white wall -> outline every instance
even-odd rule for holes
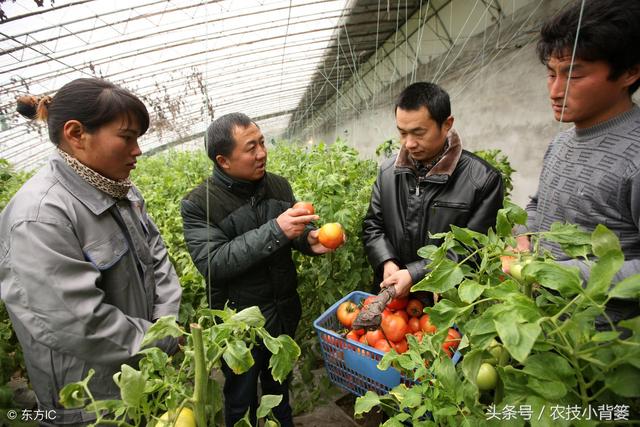
[[[544,152],[553,135],[566,126],[555,122],[547,98],[545,69],[535,55],[535,43],[540,23],[563,5],[561,1],[533,1],[519,9],[502,23],[500,31],[493,27],[469,40],[444,77],[437,82],[450,93],[455,121],[454,126],[460,134],[465,148],[472,150],[499,148],[505,153],[516,171],[513,176],[514,184],[512,199],[523,207],[536,188]],[[310,130],[299,139],[331,142],[337,137],[348,139],[365,157],[375,157],[375,148],[386,139],[397,137],[393,112],[393,103],[396,96],[411,80],[406,76],[386,86],[356,114],[346,101],[339,98],[326,110],[338,109],[338,114],[329,118],[321,125]],[[436,57],[416,70],[415,81],[430,81],[442,64],[448,65],[458,52],[453,51],[448,58]]]

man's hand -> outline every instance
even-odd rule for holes
[[[320,243],[318,237],[319,233],[319,229],[313,229],[308,235],[307,240],[310,247],[313,252],[318,255],[327,253],[332,252],[345,244],[347,239],[345,234],[343,232],[343,243],[335,249],[325,247],[325,246]]]
[[[516,236],[517,248],[507,248],[516,253],[525,253],[530,251],[530,240],[528,236],[524,235]],[[513,263],[517,258],[513,256],[504,255],[500,257],[502,265],[502,271],[506,274],[510,274],[510,268]]]
[[[297,238],[304,232],[306,225],[313,221],[318,220],[320,216],[314,215],[308,215],[306,209],[299,208],[297,209],[289,208],[275,219],[278,225],[289,240]]]
[[[385,288],[391,286],[395,287],[396,294],[396,298],[408,296],[410,289],[413,284],[411,276],[407,269],[403,269],[395,272],[381,282],[380,287]]]
[[[393,261],[392,260],[388,260],[384,262],[383,269],[383,280],[388,278],[389,277],[393,274],[400,270],[399,266]]]

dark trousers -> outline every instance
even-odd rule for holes
[[[223,363],[222,370],[225,377],[225,382],[223,390],[225,399],[225,422],[227,427],[232,427],[236,422],[244,417],[250,407],[250,419],[253,426],[257,426],[256,411],[258,406],[257,389],[258,380],[260,378],[262,394],[283,395],[281,403],[271,411],[283,427],[293,427],[292,409],[289,403],[289,389],[290,377],[282,384],[274,380],[268,367],[271,354],[264,346],[257,346],[251,351],[255,362],[248,372],[240,375],[235,375],[227,365]]]

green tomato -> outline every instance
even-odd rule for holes
[[[495,366],[496,364],[500,366],[505,366],[508,362],[509,358],[509,354],[507,350],[497,340],[493,339],[490,344],[488,350],[492,357],[488,362]]]
[[[478,372],[476,381],[477,385],[480,390],[485,391],[493,390],[497,385],[498,379],[498,375],[496,370],[491,364],[487,363],[482,363]]]
[[[522,263],[516,261],[516,262],[512,263],[509,268],[509,274],[514,278],[519,281],[522,280],[522,270],[524,265]]]
[[[175,415],[170,412],[166,412],[160,417],[158,422],[157,427],[196,427],[196,420],[194,412],[189,408],[183,407],[181,411],[174,421]]]

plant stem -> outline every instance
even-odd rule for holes
[[[194,347],[195,371],[195,380],[193,400],[194,404],[194,409],[197,425],[199,427],[207,427],[206,416],[206,405],[207,389],[208,375],[205,362],[204,347],[202,336],[202,327],[196,323],[191,323],[191,328]]]

